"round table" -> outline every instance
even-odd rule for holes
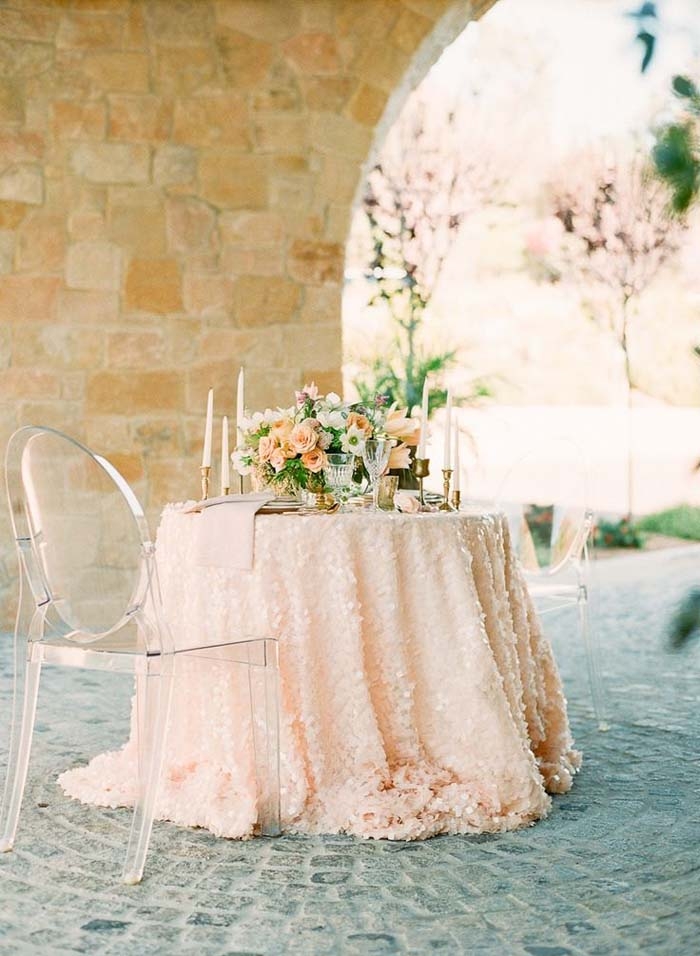
[[[286,830],[408,840],[439,834],[507,830],[533,822],[548,813],[551,792],[566,792],[581,761],[572,744],[560,680],[549,644],[544,637],[511,548],[506,517],[496,513],[257,515],[255,522],[253,570],[197,566],[193,558],[200,516],[171,505],[164,511],[156,540],[161,589],[176,644],[215,643],[237,632],[278,638],[280,652],[282,821]],[[179,824],[205,827],[218,835],[237,838],[252,833],[256,814],[245,675],[195,662],[176,684],[164,774],[156,816]],[[134,804],[136,755],[132,736],[124,748],[63,774],[59,781],[67,793],[84,801],[113,806]]]

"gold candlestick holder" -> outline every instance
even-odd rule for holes
[[[454,509],[450,501],[450,490],[451,478],[454,471],[450,468],[442,468],[443,482],[443,501],[439,506],[439,511],[452,512]]]
[[[419,499],[421,507],[425,507],[424,490],[423,482],[425,478],[429,476],[429,467],[430,461],[426,458],[414,458],[412,468],[413,472],[419,483]]]
[[[201,466],[200,470],[201,478],[201,482],[202,500],[207,500],[209,493],[209,485],[211,469],[210,466]]]
[[[223,486],[222,489],[222,495],[227,497],[230,493],[230,486]]]
[[[461,490],[453,490],[451,498],[451,503],[454,511],[460,511],[461,499]]]

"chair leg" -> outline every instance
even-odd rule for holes
[[[281,834],[280,803],[279,740],[279,680],[277,642],[273,640],[264,640],[264,662],[263,666],[252,664],[248,668],[251,703],[251,719],[255,757],[258,805],[258,819],[262,835],[277,836]]]
[[[14,845],[27,776],[34,726],[41,669],[41,660],[31,660],[25,661],[20,658],[15,661],[15,678],[10,749],[8,760],[7,775],[2,809],[0,813],[0,853],[12,850]],[[17,655],[21,649],[16,648]]]
[[[155,806],[162,768],[169,711],[172,693],[172,661],[169,655],[161,655],[153,662],[149,661],[144,672],[136,676],[137,688],[138,780],[138,790],[122,882],[129,884],[139,883],[142,879],[152,828]]]
[[[579,588],[578,605],[579,618],[586,656],[588,673],[594,712],[599,731],[606,731],[610,728],[606,718],[605,694],[601,675],[597,640],[590,626],[587,589],[584,585]]]

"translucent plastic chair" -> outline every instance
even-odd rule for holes
[[[128,884],[141,881],[151,832],[166,737],[175,662],[185,656],[212,662],[212,666],[245,665],[248,669],[258,794],[258,823],[263,834],[279,834],[279,791],[277,642],[271,639],[232,638],[213,647],[175,648],[161,604],[154,554],[142,508],[127,483],[110,463],[67,436],[50,428],[30,426],[19,429],[9,440],[6,457],[7,493],[20,564],[20,596],[14,638],[15,677],[7,777],[0,819],[0,851],[13,849],[28,769],[41,667],[47,663],[136,674],[136,720],[138,751],[138,791],[123,877]]]
[[[594,713],[600,730],[607,730],[605,697],[600,666],[597,636],[590,622],[589,606],[590,566],[589,542],[594,522],[593,512],[587,507],[588,495],[587,471],[583,455],[573,443],[561,438],[526,454],[513,465],[501,485],[497,505],[507,515],[514,548],[518,555],[528,588],[541,616],[572,606],[576,606],[585,652]]]

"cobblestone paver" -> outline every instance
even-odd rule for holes
[[[498,956],[623,956],[627,954],[692,956],[700,952],[700,786],[697,738],[700,721],[700,644],[678,655],[665,650],[664,636],[670,610],[700,575],[700,549],[600,562],[597,609],[613,717],[610,733],[597,734],[590,719],[584,661],[571,618],[564,614],[550,629],[568,692],[572,724],[586,761],[571,794],[555,799],[552,815],[532,828],[509,834],[477,837],[442,837],[422,843],[362,842],[345,836],[232,842],[160,823],[155,828],[146,881],[136,888],[117,882],[131,814],[83,807],[64,798],[54,782],[56,773],[83,756],[122,742],[131,689],[122,678],[46,670],[32,770],[17,850],[0,859],[0,955],[44,954],[250,956],[337,954],[494,954]],[[0,702],[4,712],[10,687],[5,669],[0,686]]]

